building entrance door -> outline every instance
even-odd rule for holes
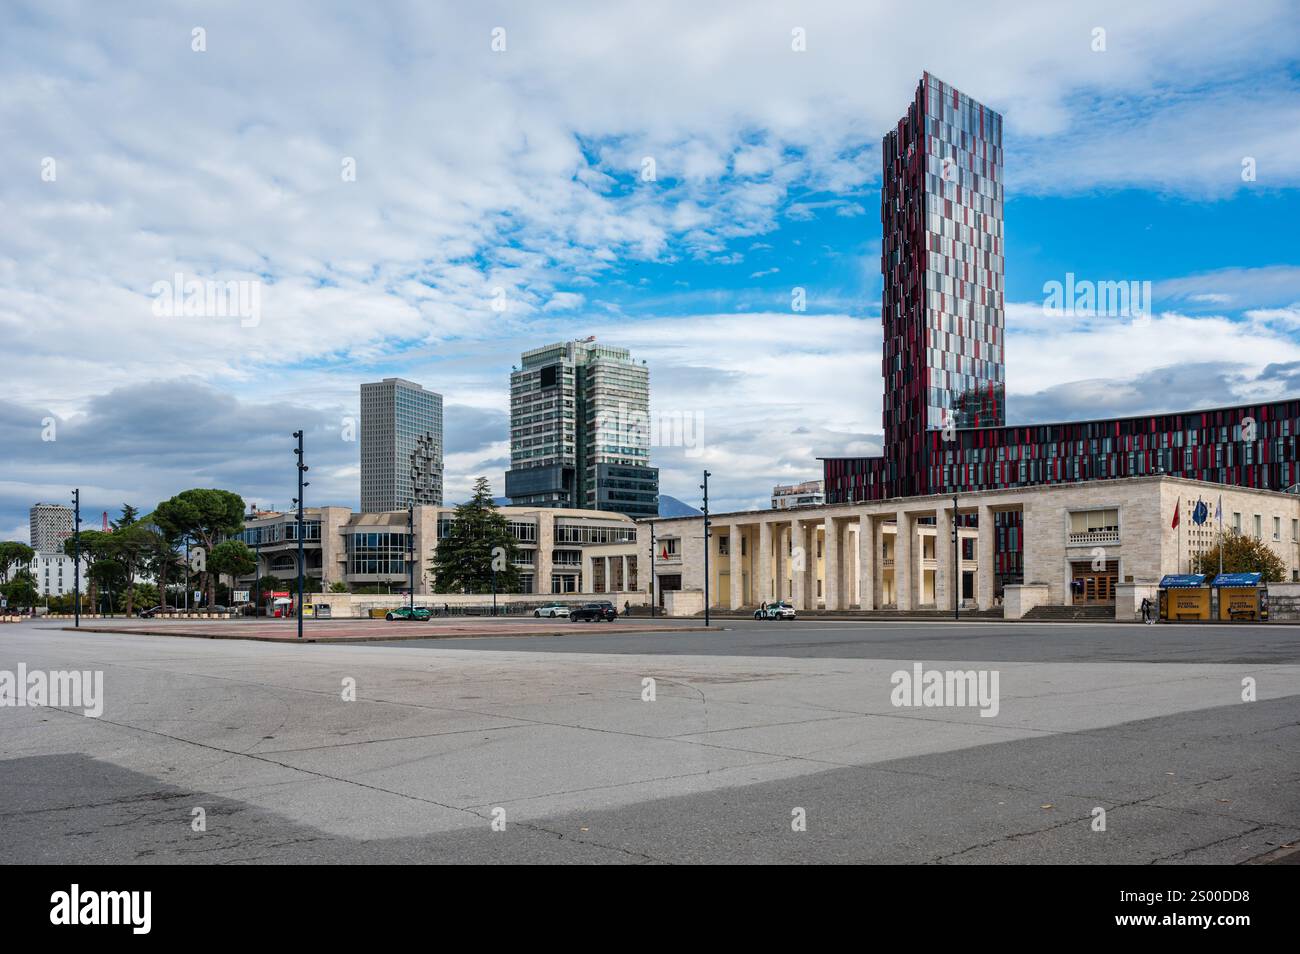
[[[1071,601],[1073,605],[1114,605],[1118,578],[1118,561],[1108,561],[1102,569],[1094,569],[1091,562],[1072,563]]]

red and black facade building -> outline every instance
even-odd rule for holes
[[[1262,489],[1286,490],[1300,484],[1297,438],[1300,428],[1300,399],[1117,419],[1015,426],[1005,425],[1003,169],[1002,117],[926,73],[906,114],[883,140],[882,222],[884,429],[883,457],[822,459],[827,504],[1159,474]]]

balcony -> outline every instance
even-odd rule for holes
[[[1080,532],[1068,532],[1067,537],[1067,545],[1075,546],[1116,545],[1120,543],[1120,535],[1118,529],[1099,529]]]

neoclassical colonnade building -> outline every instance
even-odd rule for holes
[[[1122,604],[1215,543],[1219,523],[1204,521],[1198,502],[1213,512],[1222,494],[1225,526],[1266,541],[1294,572],[1300,535],[1295,524],[1300,476],[1300,399],[1123,418],[1015,426],[1005,423],[1003,157],[1002,116],[926,72],[906,113],[881,142],[883,451],[879,457],[822,458],[826,505],[797,511],[719,515],[710,539],[710,593],[716,606],[742,607],[781,597],[802,608],[914,608],[962,603],[987,610],[1004,600],[1008,617],[1042,602]],[[703,598],[702,527],[679,521],[657,521],[655,577],[681,608]],[[1105,306],[1130,303],[1121,282],[1081,283],[1107,293]],[[1096,296],[1067,306],[1102,308]],[[1177,502],[1182,524],[1171,525]]]

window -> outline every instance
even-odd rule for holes
[[[1262,517],[1258,514],[1254,514],[1253,524],[1254,536],[1257,540],[1262,538]]]
[[[1273,540],[1277,541],[1281,539],[1281,517],[1273,516]]]
[[[1070,533],[1118,532],[1118,508],[1070,512]]]
[[[729,556],[729,536],[723,535],[718,536],[718,555]]]
[[[1240,534],[1242,528],[1241,521],[1241,514],[1238,512],[1233,512],[1233,529]]]

